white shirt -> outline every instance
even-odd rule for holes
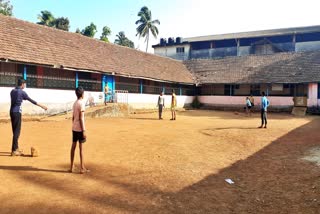
[[[160,95],[158,99],[158,105],[164,105],[164,96],[162,96]]]

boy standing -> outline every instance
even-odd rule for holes
[[[80,173],[82,174],[86,172],[89,172],[89,170],[85,168],[84,162],[83,151],[83,145],[86,141],[85,124],[84,114],[85,110],[85,103],[83,100],[84,94],[84,90],[82,87],[78,87],[75,91],[77,98],[73,105],[73,112],[72,123],[73,121],[72,127],[73,141],[70,154],[71,156],[71,163],[69,172],[73,172],[74,162],[74,155],[78,140],[79,141],[80,159],[80,167],[81,165]]]
[[[22,107],[21,107],[23,100],[27,100],[33,104],[38,106],[44,109],[45,110],[47,110],[47,107],[38,103],[30,98],[25,91],[22,90],[26,87],[26,82],[25,80],[21,78],[22,79],[18,79],[18,83],[17,87],[12,90],[10,94],[11,100],[10,112],[10,116],[12,127],[13,136],[11,154],[13,156],[19,156],[23,155],[22,151],[20,150],[19,149],[18,140],[20,135],[21,129],[21,123]]]
[[[105,98],[105,102],[104,102],[106,106],[107,102],[109,102],[109,88],[107,84],[106,85],[104,89]]]
[[[246,111],[247,115],[251,116],[251,109],[252,105],[250,101],[249,97],[246,97]]]
[[[164,99],[163,92],[161,92],[159,97],[158,100],[157,107],[158,105],[159,116],[159,120],[160,120],[164,119],[162,117],[162,111],[165,106],[164,105]]]
[[[172,89],[172,93],[171,106],[171,110],[172,116],[171,120],[176,120],[176,110],[177,102],[176,95],[174,91],[174,89]]]
[[[269,100],[266,98],[265,93],[266,92],[262,92],[261,105],[261,126],[258,128],[262,128],[264,124],[264,128],[267,128],[267,108],[269,105]]]

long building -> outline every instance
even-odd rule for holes
[[[16,84],[17,78],[24,77],[27,81],[27,93],[37,101],[48,104],[51,109],[62,108],[75,99],[74,90],[76,86],[81,86],[87,91],[86,95],[93,96],[96,102],[103,102],[103,88],[107,84],[111,90],[125,90],[129,92],[128,101],[133,107],[155,107],[158,94],[162,91],[169,95],[173,88],[179,96],[178,104],[182,107],[191,103],[194,92],[194,83],[193,76],[183,64],[175,60],[146,53],[129,48],[103,42],[96,39],[86,37],[81,35],[31,23],[6,16],[0,15],[0,108],[0,112],[8,112],[10,101],[10,91]],[[34,113],[37,109],[26,103],[25,112]]]
[[[167,40],[163,38],[160,39],[160,43],[152,46],[156,55],[164,56],[180,60],[200,59],[217,58],[221,58],[231,56],[236,56],[259,55],[270,54],[282,52],[296,52],[320,50],[320,26],[310,26],[306,27],[302,27],[279,29],[257,31],[205,36],[186,38],[177,37],[176,39],[170,38]]]
[[[320,102],[319,84],[320,80],[320,39],[318,26],[313,27],[254,32],[238,34],[230,34],[229,37],[223,36],[211,36],[207,42],[207,36],[201,41],[177,42],[190,46],[191,51],[200,51],[198,55],[193,52],[192,56],[207,56],[190,58],[190,51],[185,61],[170,58],[163,56],[159,56],[89,38],[75,33],[67,32],[0,15],[0,114],[7,114],[10,106],[10,91],[15,85],[18,78],[23,77],[27,80],[27,91],[30,97],[49,106],[50,111],[60,111],[75,100],[74,88],[81,85],[86,91],[86,99],[90,96],[94,97],[95,102],[103,103],[103,88],[107,84],[112,91],[124,90],[128,92],[127,103],[135,108],[155,108],[158,94],[162,91],[166,93],[166,103],[170,103],[170,93],[173,88],[178,96],[178,107],[189,106],[196,94],[199,98],[200,102],[210,107],[223,108],[227,107],[238,108],[245,105],[245,97],[251,94],[255,97],[256,105],[259,105],[259,96],[262,91],[266,92],[270,99],[272,108],[289,110],[293,105],[293,97],[307,97],[308,107],[318,107]],[[216,55],[221,44],[217,41],[227,40],[222,44],[230,44],[235,37],[234,35],[238,37],[236,51],[231,54]],[[30,114],[39,113],[41,110],[26,102],[24,106],[24,112]],[[192,44],[206,44],[200,47],[208,47],[208,41],[213,46],[196,50]],[[249,37],[255,42],[249,42],[247,48],[244,41],[248,41]],[[273,38],[276,38],[283,42],[276,43]],[[220,48],[229,49],[225,46]],[[261,32],[265,33],[263,37]]]

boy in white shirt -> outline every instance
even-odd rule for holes
[[[81,165],[80,173],[90,172],[89,171],[89,170],[85,168],[83,154],[83,145],[86,141],[85,124],[84,114],[85,108],[85,103],[83,99],[84,95],[84,90],[82,87],[78,87],[75,91],[77,98],[73,105],[73,115],[72,120],[73,124],[72,125],[73,141],[70,154],[71,156],[71,163],[69,172],[73,172],[74,162],[74,155],[78,140],[79,141],[80,159],[80,167]]]

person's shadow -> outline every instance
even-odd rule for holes
[[[46,172],[63,173],[68,173],[68,171],[66,170],[60,170],[44,169],[37,168],[30,166],[1,166],[0,164],[0,170],[4,170],[21,171],[26,171],[39,172],[44,171],[42,172]]]
[[[9,152],[0,152],[0,156],[11,156],[11,153]]]

